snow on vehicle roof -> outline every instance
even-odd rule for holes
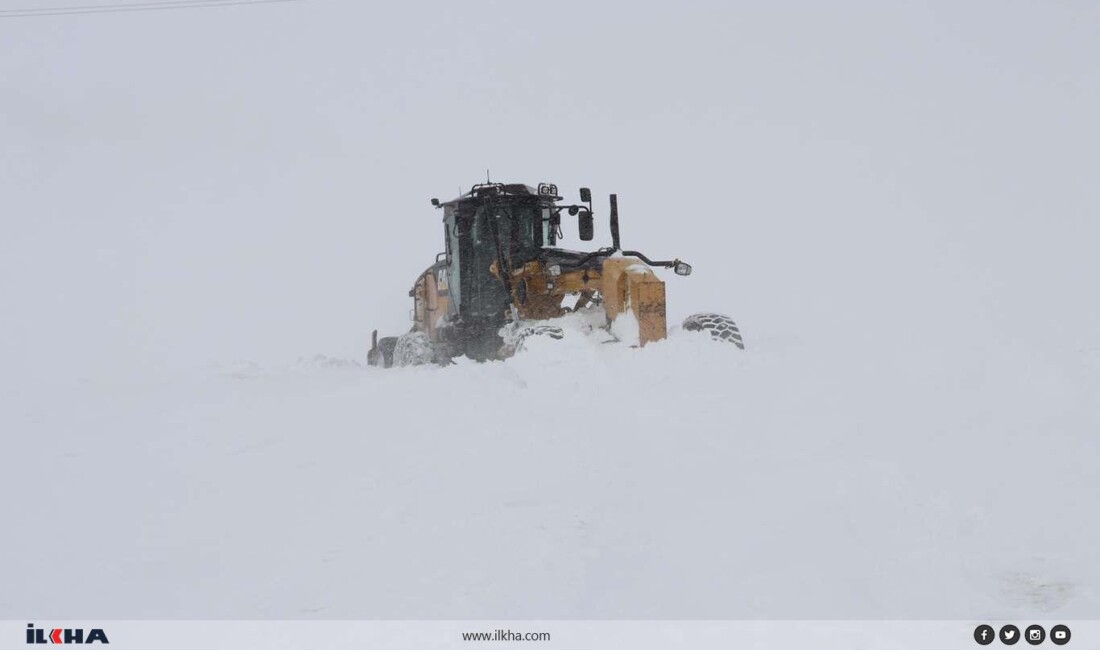
[[[537,188],[532,186],[521,183],[510,184],[494,183],[477,185],[473,186],[471,190],[454,199],[442,203],[443,206],[452,206],[464,201],[481,198],[490,193],[486,190],[494,190],[493,194],[500,195],[529,196],[539,196]]]

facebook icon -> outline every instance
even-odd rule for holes
[[[984,646],[992,643],[995,638],[995,633],[993,627],[986,624],[981,624],[974,631],[974,638],[977,643]]]

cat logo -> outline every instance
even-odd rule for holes
[[[446,292],[448,289],[448,276],[446,268],[442,268],[437,271],[436,278],[437,290],[440,292]]]

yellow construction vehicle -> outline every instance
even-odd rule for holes
[[[577,217],[580,240],[591,241],[594,235],[594,212],[589,188],[580,188],[581,204],[563,204],[556,185],[544,183],[534,187],[523,184],[483,183],[450,202],[430,201],[443,212],[445,250],[417,279],[408,295],[413,298],[412,329],[402,336],[381,338],[374,330],[367,363],[384,367],[448,362],[461,354],[478,360],[501,359],[513,354],[527,336],[542,335],[560,339],[564,332],[548,320],[579,310],[602,310],[607,326],[624,316],[637,326],[636,344],[641,346],[667,337],[665,283],[653,272],[654,267],[672,268],[677,275],[688,276],[693,268],[682,260],[655,261],[636,251],[620,249],[617,195],[610,195],[610,221],[612,246],[586,253],[556,247],[562,236],[562,212]],[[683,321],[685,330],[705,330],[714,338],[744,348],[740,331],[730,318],[717,314],[694,314]],[[572,305],[565,304],[567,295],[576,298]]]

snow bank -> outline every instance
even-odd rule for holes
[[[1083,458],[1096,458],[1096,365],[1057,368],[1031,361],[1026,377],[996,364],[983,376],[974,365],[944,365],[921,349],[873,358],[746,331],[747,351],[678,329],[665,341],[630,349],[578,315],[565,320],[566,338],[532,337],[509,362],[383,370],[321,355],[278,368],[247,363],[126,383],[55,386],[50,393],[26,391],[2,413],[13,461],[0,477],[9,521],[25,523],[28,534],[6,536],[4,586],[0,619],[47,611],[56,617],[583,618],[900,617],[955,618],[1088,617],[1097,610],[1098,525],[1085,515],[1097,501],[1100,478]],[[1045,385],[1074,369],[1077,381]]]

